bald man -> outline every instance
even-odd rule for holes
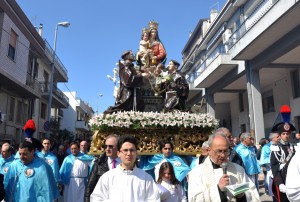
[[[84,140],[80,142],[80,152],[84,154],[87,154],[88,152],[88,145],[87,141]]]
[[[188,194],[190,202],[202,201],[209,202],[216,202],[231,201],[237,199],[244,201],[253,202],[260,201],[259,195],[254,183],[250,179],[247,175],[242,167],[237,164],[228,161],[228,157],[230,153],[229,142],[225,135],[215,133],[209,137],[208,142],[209,147],[208,152],[208,156],[203,163],[196,166],[189,174],[189,181]],[[227,192],[225,186],[232,184],[239,184],[249,182],[249,190],[238,195],[234,197],[228,190]],[[227,171],[225,174],[221,166],[224,163],[226,163]]]
[[[2,145],[1,152],[2,158],[0,158],[0,173],[4,175],[6,174],[8,170],[10,165],[14,159],[14,155],[12,154],[13,150],[13,149],[10,145],[9,143],[5,143]]]

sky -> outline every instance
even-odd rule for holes
[[[76,95],[91,106],[95,112],[98,110],[100,114],[110,106],[114,105],[114,99],[113,95],[114,83],[107,78],[107,75],[113,75],[113,69],[125,50],[131,50],[135,53],[139,46],[142,28],[148,26],[148,22],[154,20],[159,23],[159,36],[165,47],[167,54],[168,61],[174,59],[182,63],[182,57],[181,53],[189,38],[190,32],[192,32],[200,19],[209,18],[211,9],[221,10],[227,0],[154,0],[150,1],[130,0],[21,0],[16,0],[19,5],[33,25],[38,27],[42,22],[43,26],[43,33],[42,37],[46,39],[53,48],[55,28],[57,23],[67,21],[71,23],[69,28],[59,27],[57,35],[56,53],[68,71],[68,83],[58,85],[59,89],[63,91],[76,91]],[[99,94],[103,95],[101,98]]]

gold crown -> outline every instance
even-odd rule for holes
[[[158,30],[158,22],[157,22],[153,20],[149,22],[148,25],[149,29],[156,28],[154,29]]]
[[[149,33],[149,29],[145,27],[142,29],[142,34],[147,33],[148,34]]]

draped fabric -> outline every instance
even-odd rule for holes
[[[290,162],[288,169],[286,181],[286,192],[288,199],[292,202],[299,202],[300,200],[300,184],[298,180],[295,179],[300,179],[300,151],[298,150],[297,149],[296,153]],[[299,147],[300,147],[300,146],[296,146]]]
[[[7,172],[11,163],[13,162],[15,158],[14,159],[14,155],[11,155],[10,157],[6,159],[2,158],[0,158],[0,173],[4,175],[4,177]]]
[[[259,174],[261,172],[259,163],[258,162],[256,156],[256,154],[253,147],[248,147],[241,143],[236,148],[235,146],[235,151],[239,154],[243,161],[245,168],[246,173],[249,175]]]
[[[143,156],[141,157],[139,167],[144,170],[148,171],[154,169],[157,164],[164,160],[170,162],[173,166],[177,180],[181,182],[187,175],[190,171],[190,169],[188,165],[178,156],[173,154],[171,156],[167,157],[166,157],[162,154],[157,154],[153,156]],[[155,180],[157,178],[156,176]]]
[[[6,175],[4,183],[5,188],[6,192],[5,200],[15,202],[25,201],[32,202],[39,202],[43,201],[47,202],[51,202],[59,197],[59,194],[53,172],[50,166],[41,159],[36,156],[29,164],[25,165],[18,159],[11,163],[11,165]]]
[[[194,169],[189,173],[189,181],[188,196],[190,202],[219,202],[221,201],[219,192],[218,183],[223,174],[222,168],[214,169],[211,161],[208,156],[202,164],[196,165]],[[245,192],[246,200],[249,202],[255,202],[260,201],[259,195],[253,182],[249,178],[246,174],[243,168],[237,164],[228,162],[227,173],[230,179],[230,184],[236,184],[240,183],[249,182],[250,188],[249,190]],[[227,196],[230,201],[237,201],[227,190]]]
[[[64,184],[69,184],[71,172],[73,168],[73,166],[75,159],[78,159],[82,161],[87,161],[88,163],[93,163],[91,162],[95,159],[93,158],[95,157],[80,153],[76,156],[75,156],[72,154],[68,155],[65,159],[59,171],[60,173],[61,178],[61,182]],[[90,165],[90,169],[92,166],[92,164],[91,164]]]
[[[53,153],[49,152],[45,153],[41,152],[38,152],[37,155],[40,159],[41,158],[52,168],[54,176],[56,180],[56,182],[60,182],[60,178],[59,169],[58,160],[57,158]]]

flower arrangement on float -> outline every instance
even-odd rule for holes
[[[219,126],[219,121],[209,114],[202,114],[177,111],[165,113],[153,112],[147,112],[126,111],[122,112],[117,112],[110,114],[94,116],[89,123],[94,132],[93,139],[91,143],[90,154],[98,155],[104,152],[103,145],[107,136],[111,134],[115,134],[119,135],[128,134],[135,136],[139,140],[138,152],[142,155],[149,155],[159,153],[159,141],[165,139],[171,140],[174,144],[174,152],[183,155],[193,155],[201,152],[201,146],[204,141],[207,140],[208,136],[213,130]]]
[[[123,129],[135,130],[150,129],[176,129],[180,130],[191,129],[206,131],[210,131],[218,127],[219,121],[209,114],[192,113],[186,112],[177,111],[164,113],[154,112],[144,112],[128,111],[123,112],[117,112],[110,114],[101,114],[92,118],[89,123],[93,131],[98,130],[103,131]]]

